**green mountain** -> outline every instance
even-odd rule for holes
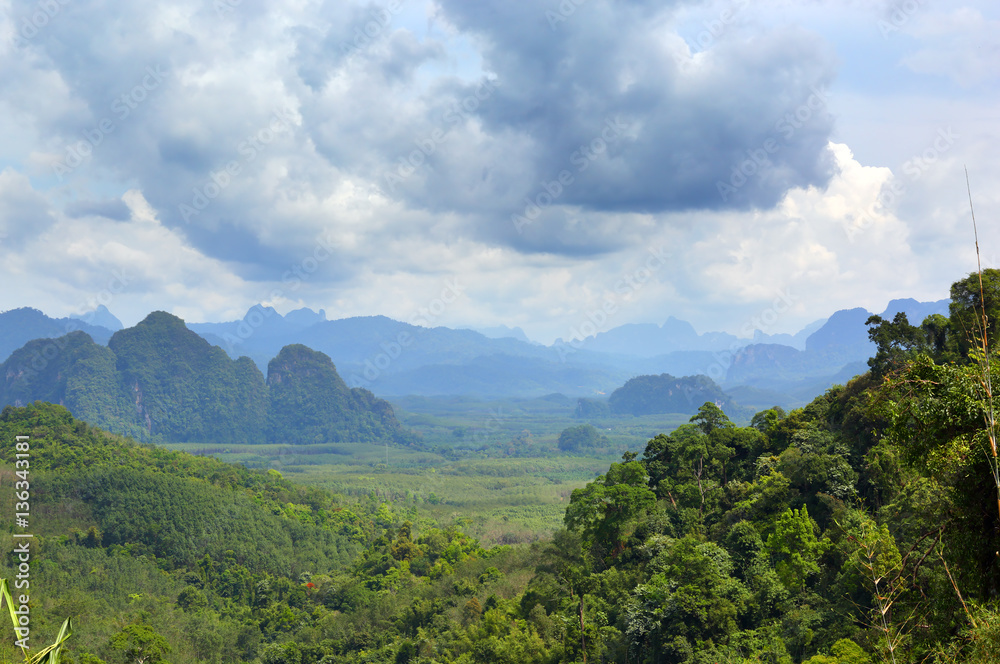
[[[163,312],[154,312],[134,327],[115,332],[105,348],[80,331],[59,338],[34,340],[12,354],[1,367],[0,404],[25,405],[37,400],[63,404],[77,417],[111,431],[149,440],[251,444],[305,442],[390,442],[412,444],[416,439],[399,425],[389,404],[365,390],[347,388],[328,356],[300,346],[286,347],[272,363],[267,381],[250,358],[230,359],[220,347],[215,347],[187,328],[181,319]]]
[[[189,330],[181,319],[163,312],[154,312],[134,327],[117,332],[108,343],[115,356],[120,390],[129,396],[140,424],[151,434],[173,441],[215,441],[223,444],[241,442],[252,444],[265,443],[264,426],[268,403],[264,378],[249,358],[231,360],[222,349],[211,345]]]
[[[349,388],[337,372],[332,360],[326,355],[296,343],[284,348],[269,362],[267,384],[270,402],[267,424],[267,435],[270,440],[299,444],[330,442],[350,442],[354,440],[407,440],[413,437],[406,433],[396,419],[391,405],[363,388]],[[212,348],[224,355],[220,348]]]
[[[732,400],[709,377],[701,375],[682,377],[675,377],[667,373],[659,375],[645,375],[632,378],[610,395],[608,401],[611,412],[617,414],[643,415],[673,413],[694,413],[705,401],[711,401],[729,412],[733,407]]]

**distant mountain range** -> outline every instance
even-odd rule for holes
[[[749,339],[722,332],[710,332],[699,335],[691,324],[671,316],[664,324],[626,324],[584,339],[582,347],[591,351],[651,358],[679,351],[723,351],[754,344],[779,344],[804,350],[808,337],[827,321],[817,320],[795,335],[782,334],[768,335],[756,329],[754,338]]]
[[[514,396],[527,397],[558,393],[573,397],[602,397],[639,375],[709,376],[741,405],[794,407],[806,402],[826,388],[865,371],[874,347],[868,340],[865,320],[872,314],[861,308],[838,311],[827,319],[814,322],[793,335],[757,333],[752,340],[721,332],[698,334],[690,324],[670,316],[663,324],[628,324],[598,334],[574,346],[559,342],[548,347],[532,342],[517,328],[500,327],[482,330],[419,327],[380,316],[328,320],[323,310],[298,309],[283,316],[272,308],[256,304],[241,320],[219,323],[188,323],[188,328],[235,359],[247,356],[263,374],[284,346],[300,344],[331,358],[348,387],[363,387],[382,397],[410,395],[473,395],[486,398]],[[83,319],[52,319],[33,309],[20,309],[0,314],[0,354],[13,352],[32,339],[63,336],[70,330],[84,331],[99,345],[108,345],[114,331],[103,324],[121,327],[117,319],[103,308]],[[915,325],[932,313],[947,314],[948,300],[928,302],[894,299],[880,315],[889,319],[902,310]]]
[[[15,351],[34,339],[61,337],[74,331],[84,331],[97,343],[106,345],[114,332],[121,328],[121,323],[114,319],[115,323],[102,315],[108,310],[102,304],[93,316],[86,316],[55,319],[47,316],[39,310],[28,308],[15,309],[0,314],[0,358],[7,358]],[[102,323],[113,325],[117,322],[117,327],[111,328]]]

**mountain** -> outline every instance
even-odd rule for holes
[[[628,369],[594,363],[566,362],[498,353],[471,358],[459,363],[444,363],[430,364],[396,373],[379,375],[370,388],[385,396],[424,395],[468,395],[483,398],[494,398],[514,395],[526,397],[539,397],[554,393],[573,395],[591,395],[613,389],[641,369],[635,368]]]
[[[869,357],[876,347],[869,341],[865,322],[872,314],[863,308],[855,308],[848,310],[841,310],[834,313],[822,327],[807,338],[805,351],[854,358],[862,356]]]
[[[950,299],[945,299],[933,302],[920,302],[911,298],[891,300],[886,308],[879,316],[890,321],[899,311],[905,313],[911,325],[919,326],[927,316],[938,314],[948,317]]]
[[[475,330],[484,336],[491,339],[508,338],[513,338],[526,343],[533,343],[527,336],[523,330],[519,327],[510,328],[504,325],[487,328],[482,328]]]
[[[742,385],[752,384],[763,375],[770,379],[779,379],[796,378],[808,372],[808,355],[806,351],[801,351],[791,347],[777,344],[753,344],[742,349],[735,355],[727,373],[727,382]]]
[[[186,327],[181,319],[164,312],[154,312],[134,327],[117,332],[108,343],[115,356],[120,389],[131,397],[137,418],[150,434],[172,441],[212,441],[225,444],[240,442],[254,444],[265,442],[264,427],[268,404],[263,375],[248,358],[230,359],[223,350],[210,344]]]
[[[501,326],[480,331],[416,326],[379,315],[328,320],[325,311],[304,308],[281,315],[274,308],[257,304],[239,320],[220,323],[191,323],[186,326],[234,360],[247,356],[264,376],[272,359],[286,346],[302,344],[331,358],[348,387],[366,389],[382,396],[423,395],[463,395],[483,397],[536,397],[555,392],[575,397],[587,397],[614,389],[632,376],[667,373],[675,376],[706,375],[728,390],[740,385],[784,395],[783,405],[797,405],[805,385],[828,387],[845,367],[867,360],[873,351],[864,322],[870,313],[861,308],[839,311],[827,319],[813,322],[794,335],[756,333],[752,340],[721,332],[697,333],[691,324],[671,316],[662,324],[626,324],[581,341],[544,346],[529,341],[520,329]],[[30,309],[0,315],[0,339],[7,335],[22,345],[28,341],[13,319],[27,316],[46,323],[47,336],[60,337],[66,325]],[[891,301],[882,317],[892,318],[896,311],[905,311],[915,325],[930,313],[947,313],[947,300],[924,303],[909,299]],[[101,344],[110,340],[109,330],[96,326],[90,336]],[[20,359],[23,365],[45,360],[29,357]],[[93,313],[96,320],[107,311],[99,309]],[[82,321],[69,321],[76,327],[86,324]]]
[[[798,350],[805,350],[807,340],[812,334],[823,326],[829,319],[820,319],[807,325],[801,330],[793,335],[784,333],[768,334],[764,333],[760,330],[754,330],[753,344],[775,344],[789,346]]]
[[[784,401],[774,401],[785,406],[798,406],[809,401],[813,396],[835,384],[843,384],[853,376],[868,371],[866,361],[875,352],[875,346],[869,341],[866,320],[873,314],[862,308],[837,311],[807,338],[803,351],[783,345],[754,343],[739,349],[733,356],[723,384],[728,391],[737,386],[745,386],[784,396]],[[892,300],[880,316],[889,320],[902,310],[913,325],[919,325],[925,317],[934,314],[948,315],[949,300],[922,303],[912,299]]]
[[[300,444],[332,442],[351,442],[357,440],[403,440],[409,437],[397,420],[390,405],[363,388],[350,389],[338,374],[332,361],[324,354],[301,345],[293,345],[284,347],[269,364],[267,383],[270,402],[267,421],[268,440]]]
[[[70,316],[71,319],[83,321],[88,324],[103,327],[112,331],[117,331],[123,329],[124,327],[120,320],[116,317],[107,309],[105,305],[101,304],[95,310],[82,314],[75,314]]]
[[[186,327],[181,319],[164,312],[154,312],[134,327],[115,332],[105,348],[80,331],[55,339],[36,339],[15,352],[0,368],[0,404],[25,405],[37,400],[63,404],[80,418],[109,430],[138,438],[178,442],[246,443],[251,444],[325,441],[414,443],[416,439],[399,425],[389,404],[365,390],[347,388],[328,356],[296,345],[282,350],[271,364],[268,380],[248,357],[233,359]]]
[[[32,340],[45,338],[49,339],[63,336],[77,330],[85,332],[98,343],[105,345],[113,334],[113,330],[80,319],[70,318],[54,319],[33,308],[20,308],[0,313],[0,358],[6,359],[16,350]]]
[[[507,336],[490,338],[474,330],[416,326],[381,316],[355,317],[331,321],[320,320],[306,327],[293,327],[275,310],[258,306],[250,309],[242,321],[210,324],[190,324],[189,328],[224,349],[232,357],[248,355],[263,371],[283,346],[301,344],[332,357],[348,385],[369,389],[381,395],[427,395],[450,394],[539,396],[555,392],[590,394],[595,389],[613,388],[638,370],[635,357],[620,362],[603,355],[569,347],[558,349]]]
[[[370,375],[397,372],[439,362],[452,363],[490,354],[500,353],[557,359],[556,351],[532,343],[507,336],[491,338],[472,330],[457,330],[443,327],[429,328],[412,325],[381,316],[354,317],[330,321],[322,313],[314,314],[308,309],[281,316],[273,308],[254,305],[240,321],[189,324],[189,328],[225,350],[232,357],[247,355],[263,370],[283,346],[302,343],[335,359],[345,376],[355,374],[360,378],[348,380],[353,386],[373,381]],[[369,378],[364,378],[366,368]]]
[[[807,337],[825,324],[825,320],[815,321],[796,334],[768,334],[756,329],[752,339],[743,338],[724,332],[707,332],[699,335],[690,323],[671,316],[662,325],[652,324],[625,324],[584,340],[583,347],[594,352],[645,357],[654,357],[681,352],[704,351],[712,352],[731,351],[752,343],[781,344],[804,350]]]
[[[584,340],[583,347],[594,352],[651,357],[678,351],[705,350],[721,350],[740,342],[737,337],[724,333],[709,333],[699,336],[691,324],[671,316],[661,325],[649,323],[645,324],[626,324],[595,335]]]
[[[675,413],[695,413],[704,402],[714,402],[725,410],[731,411],[733,407],[732,400],[709,378],[703,375],[678,378],[669,374],[637,376],[629,380],[609,396],[608,403],[611,413],[616,414],[645,415]]]
[[[34,339],[15,351],[0,367],[0,404],[24,406],[38,400],[64,405],[78,418],[122,434],[140,438],[148,435],[148,430],[141,425],[135,411],[135,406],[127,391],[122,389],[115,353],[107,347],[96,343],[83,331],[75,331],[55,339]]]

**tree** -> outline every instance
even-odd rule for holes
[[[625,547],[638,517],[646,512],[656,504],[656,496],[647,486],[648,476],[642,463],[634,461],[621,464],[613,463],[606,474],[600,477],[582,489],[572,491],[570,504],[566,511],[565,522],[568,529],[580,531],[588,545],[598,544],[603,548],[611,550],[611,557],[617,556]]]
[[[568,452],[573,452],[606,445],[608,441],[597,428],[589,424],[584,424],[567,428],[560,433],[558,440],[558,447],[561,451]]]
[[[694,646],[710,640],[722,644],[737,631],[737,620],[746,609],[750,594],[742,583],[731,576],[732,564],[728,553],[716,544],[688,537],[676,540],[659,537],[651,540],[646,547],[653,556],[648,566],[653,573],[648,582],[636,586],[632,600],[626,610],[627,633],[637,650],[641,652],[645,662],[682,662],[687,660]]]
[[[868,360],[868,364],[875,377],[881,377],[899,368],[912,352],[925,349],[926,344],[922,329],[910,325],[905,312],[898,312],[890,322],[876,315],[870,316],[866,321],[869,339],[876,345],[877,350],[874,356]]]
[[[699,409],[696,415],[692,416],[689,421],[697,424],[705,435],[709,435],[715,430],[734,427],[733,423],[725,414],[720,407],[713,402],[705,402]]]
[[[879,525],[865,515],[861,515],[857,529],[848,538],[856,547],[848,562],[859,571],[872,592],[874,606],[871,611],[871,625],[880,635],[880,648],[891,662],[897,662],[897,653],[906,635],[906,626],[913,614],[900,621],[894,621],[894,606],[906,589],[906,580],[903,573],[903,561],[886,524]]]
[[[954,331],[948,318],[939,314],[932,314],[924,319],[920,326],[924,336],[925,342],[929,350],[938,361],[954,361],[956,344]]]
[[[702,520],[708,514],[715,511],[723,497],[723,488],[727,480],[727,462],[735,455],[735,450],[725,443],[732,442],[730,434],[735,430],[729,421],[713,403],[702,407],[704,413],[693,418],[700,423],[682,425],[668,436],[660,435],[650,440],[644,453],[644,462],[649,470],[651,486],[655,487],[658,494],[668,500],[673,508],[678,511],[693,510],[693,519]],[[706,435],[705,430],[712,432]]]
[[[814,656],[803,664],[870,664],[871,660],[870,656],[859,646],[853,641],[849,639],[841,639],[832,646],[830,655],[819,654]]]
[[[751,420],[750,426],[764,434],[770,434],[778,423],[787,416],[786,412],[779,406],[774,406],[767,410],[756,413]]]
[[[951,301],[949,305],[950,322],[960,354],[963,358],[968,356],[971,349],[979,345],[978,340],[986,338],[991,349],[1000,334],[1000,269],[984,269],[981,274],[982,291],[980,287],[980,273],[972,272],[968,277],[951,285]],[[986,327],[984,330],[982,322],[984,315],[986,319]]]
[[[166,640],[149,625],[144,623],[134,623],[127,626],[110,640],[111,649],[119,652],[127,664],[157,664],[165,661],[164,656],[172,650]]]
[[[776,560],[775,569],[782,582],[791,592],[804,591],[806,578],[821,571],[817,561],[828,546],[827,542],[818,540],[815,534],[816,526],[814,521],[809,517],[807,509],[804,505],[800,510],[787,509],[778,519],[773,533],[768,537],[766,545],[772,557]]]

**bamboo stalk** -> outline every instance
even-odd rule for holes
[[[969,609],[960,591],[951,574],[946,561],[942,553],[938,551],[940,557],[947,575],[968,617],[974,628],[979,628]]]
[[[986,393],[988,408],[986,415],[987,433],[992,455],[991,468],[997,492],[998,517],[1000,514],[1000,459],[998,453],[996,438],[996,422],[993,397],[991,368],[988,339],[988,317],[986,312],[985,291],[983,283],[980,251],[978,241],[978,230],[975,218],[973,200],[971,194],[971,184],[966,166],[965,171],[970,208],[970,212],[974,229],[975,246],[977,259],[977,269],[980,291],[981,319],[981,329],[980,340],[982,351],[980,366],[982,373],[981,383]]]

